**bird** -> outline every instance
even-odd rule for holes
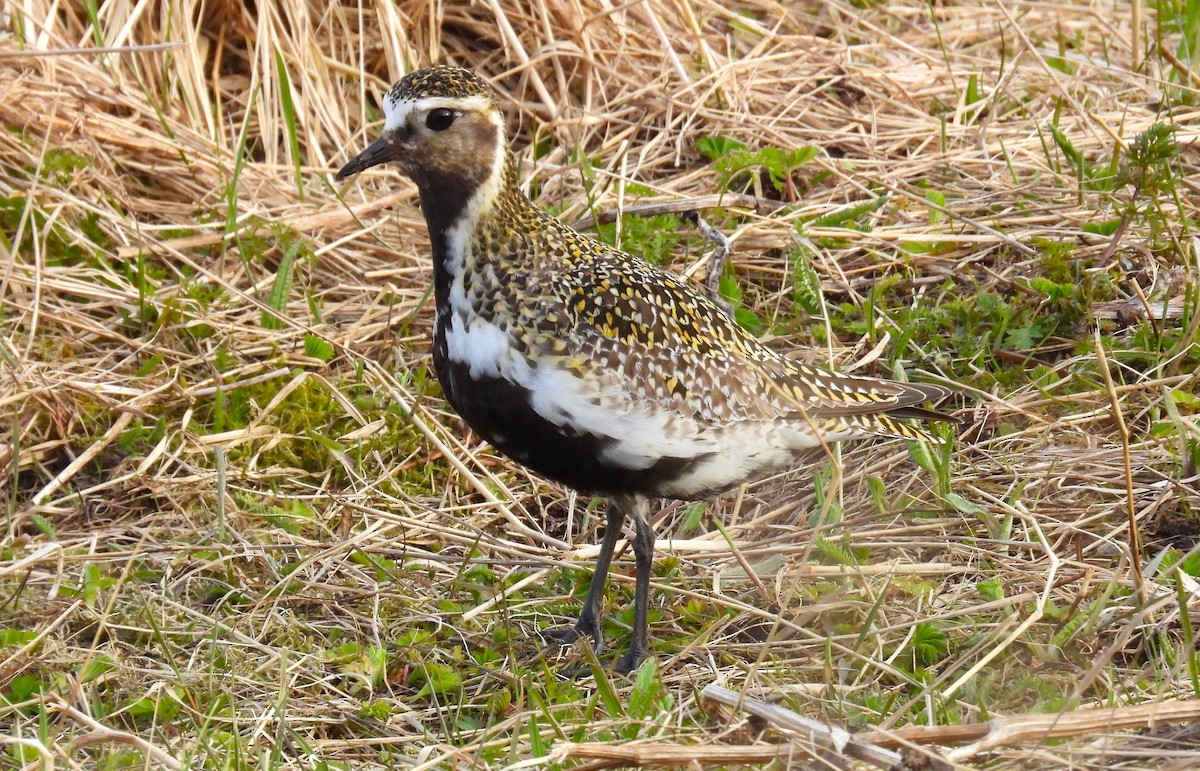
[[[614,671],[629,674],[648,657],[649,586],[656,535],[648,516],[655,499],[702,500],[790,468],[811,450],[847,439],[874,437],[932,440],[921,424],[903,420],[955,420],[923,405],[952,395],[948,387],[843,374],[786,357],[747,332],[703,288],[578,231],[541,210],[520,189],[516,155],[510,150],[498,94],[487,80],[469,69],[440,64],[403,75],[382,97],[384,120],[380,136],[335,173],[338,183],[380,164],[393,163],[415,184],[431,242],[435,309],[431,358],[445,398],[466,424],[501,453],[545,478],[583,493],[607,498],[603,539],[586,596],[572,627],[546,631],[556,647],[589,637],[598,653],[602,650],[601,612],[609,567],[626,520],[632,520],[635,567],[634,619],[630,645],[614,664]]]

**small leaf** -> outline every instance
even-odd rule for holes
[[[1048,295],[1051,300],[1057,301],[1069,296],[1075,288],[1071,285],[1057,283],[1043,277],[1034,277],[1028,281],[1027,286],[1034,290]]]
[[[531,756],[535,758],[545,757],[547,750],[540,729],[536,714],[533,714],[529,720],[528,733],[530,742]]]
[[[701,501],[689,505],[678,528],[680,533],[687,533],[697,528],[704,514],[707,510],[707,502]]]
[[[906,443],[910,458],[921,468],[930,473],[937,473],[937,464],[930,450],[929,444],[924,441],[909,440]]]
[[[385,700],[371,700],[363,702],[360,706],[360,714],[365,717],[386,721],[392,715],[393,707],[391,703]]]
[[[28,516],[31,523],[38,529],[40,533],[52,540],[57,540],[56,530],[51,522],[45,517],[39,514],[31,512]]]
[[[300,200],[304,199],[303,175],[301,169],[301,155],[297,127],[296,111],[292,95],[290,79],[283,57],[280,51],[276,48],[275,55],[276,60],[277,80],[286,132],[289,142],[289,148],[294,168],[295,180]]]
[[[1077,149],[1066,135],[1056,126],[1051,124],[1049,128],[1056,144],[1070,162],[1073,168],[1082,170],[1084,167],[1084,159],[1082,153]]]
[[[981,516],[990,514],[988,509],[965,498],[957,493],[952,492],[945,495],[945,499],[949,503],[959,512],[970,516]]]
[[[887,504],[888,498],[885,483],[879,477],[872,475],[867,478],[868,487],[870,491],[871,498],[876,510],[882,513],[887,511]]]
[[[30,698],[36,693],[43,693],[47,688],[46,683],[33,676],[25,674],[15,675],[9,682],[8,690],[11,695],[10,702],[19,702],[24,701]]]
[[[793,300],[806,312],[813,315],[817,315],[821,313],[823,297],[819,278],[812,266],[809,251],[800,244],[791,254],[793,269]]]
[[[838,565],[847,566],[857,566],[858,562],[849,546],[836,543],[822,535],[817,535],[813,541],[814,548],[828,561]]]
[[[755,335],[761,334],[766,327],[766,322],[762,317],[747,309],[739,307],[735,309],[735,320],[738,324],[749,332]]]
[[[1180,389],[1173,389],[1170,393],[1170,397],[1176,406],[1182,407],[1193,410],[1200,409],[1200,397],[1193,393]]]
[[[1006,346],[1018,350],[1025,350],[1034,348],[1043,336],[1043,331],[1040,325],[1036,324],[1030,325],[1009,330],[1005,338],[1005,342]]]
[[[789,166],[793,170],[813,160],[820,154],[820,150],[817,146],[811,145],[806,145],[790,151],[789,156]]]
[[[1004,598],[1004,588],[1002,579],[998,576],[976,582],[975,586],[976,590],[985,601],[998,601]]]
[[[700,153],[710,160],[715,160],[739,150],[746,150],[746,144],[730,137],[718,136],[709,136],[697,139],[696,146]]]
[[[360,643],[350,642],[326,650],[322,657],[325,662],[331,664],[347,664],[359,658],[363,652],[363,647]]]
[[[928,623],[918,623],[914,629],[911,641],[911,648],[916,658],[924,664],[933,664],[940,660],[948,651],[948,644],[944,633],[932,624]]]
[[[84,565],[83,576],[83,594],[85,602],[89,607],[96,607],[99,597],[100,590],[107,584],[112,582],[105,582],[97,565],[89,562]]]
[[[9,628],[4,628],[0,630],[0,647],[9,646],[23,645],[37,638],[39,633],[31,630],[24,630]]]
[[[424,683],[417,695],[419,697],[429,695],[441,695],[451,692],[455,692],[461,687],[461,677],[455,669],[447,665],[434,662],[425,662],[413,674],[413,683]]]
[[[1177,185],[1178,176],[1172,166],[1178,157],[1179,147],[1174,135],[1179,127],[1168,123],[1157,123],[1131,141],[1125,162],[1121,167],[1116,180],[1118,185],[1134,185],[1143,195],[1152,195],[1173,191]]]
[[[821,216],[807,223],[799,223],[797,227],[803,232],[805,227],[823,228],[836,227],[849,227],[849,223],[854,223],[862,217],[875,211],[880,208],[890,199],[885,195],[874,199]]]
[[[80,683],[87,683],[95,680],[105,674],[116,669],[117,665],[115,661],[110,657],[104,654],[98,654],[93,657],[82,665],[79,670],[78,675]]]
[[[180,709],[180,703],[160,691],[156,698],[145,696],[138,698],[126,706],[124,711],[135,718],[150,719],[156,719],[160,721],[169,721],[177,715]]]
[[[634,684],[629,696],[628,717],[634,720],[642,720],[652,717],[661,711],[660,703],[663,692],[662,685],[658,677],[658,670],[656,660],[652,657],[648,657],[638,668],[634,674]]]
[[[326,341],[317,335],[309,333],[305,335],[304,342],[304,349],[307,356],[326,362],[330,361],[333,357],[335,352],[332,346]]]
[[[928,218],[930,224],[939,224],[942,220],[945,214],[940,210],[945,208],[946,202],[944,194],[937,190],[928,190],[926,193],[926,199],[934,206],[929,209]]]
[[[1186,558],[1180,561],[1177,566],[1182,572],[1194,578],[1200,578],[1200,551],[1193,549]]]
[[[1177,430],[1177,426],[1172,422],[1157,422],[1152,424],[1149,431],[1149,435],[1156,439],[1164,439],[1168,437],[1174,436]]]
[[[1103,221],[1083,223],[1080,228],[1085,232],[1105,236],[1110,236],[1114,234],[1120,225],[1121,219],[1117,218]]]
[[[979,73],[971,73],[968,78],[966,90],[965,103],[969,105],[973,104],[979,100],[981,94],[979,84]]]
[[[590,661],[597,691],[610,717],[621,718],[626,716],[623,700],[618,696],[612,683],[608,678],[608,674],[592,656]]]
[[[301,246],[301,241],[297,238],[287,239],[284,245],[283,252],[269,296],[267,300],[267,305],[282,315],[286,309],[287,299],[292,287],[294,263]],[[283,329],[283,322],[274,314],[265,311],[262,315],[262,326],[267,329]]]

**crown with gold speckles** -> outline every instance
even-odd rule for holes
[[[495,101],[495,92],[491,85],[481,77],[466,69],[445,65],[439,65],[410,73],[394,84],[387,94],[394,102],[407,101],[414,101],[421,98],[436,97],[458,99],[476,96],[485,96]]]

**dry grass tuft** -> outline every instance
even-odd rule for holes
[[[1199,242],[1195,229],[1198,78],[1187,5],[742,3],[732,10],[706,0],[329,4],[23,0],[0,9],[0,490],[8,506],[0,545],[0,767],[417,768],[543,764],[542,758],[612,757],[633,740],[668,747],[718,743],[758,748],[782,738],[733,712],[706,714],[697,698],[708,683],[778,699],[801,715],[882,736],[894,728],[944,726],[949,733],[910,735],[943,757],[958,725],[1034,713],[1095,716],[1095,708],[1135,708],[1140,721],[972,745],[955,763],[1015,767],[1149,768],[1200,757],[1195,728],[1155,725],[1149,706],[1196,699]],[[707,212],[734,239],[733,277],[726,277],[742,320],[772,336],[772,344],[840,365],[962,384],[965,425],[950,452],[871,443],[708,504],[666,507],[654,623],[660,672],[632,683],[568,679],[536,658],[536,631],[573,613],[594,548],[597,519],[587,501],[534,479],[481,444],[447,411],[428,368],[429,246],[411,185],[389,169],[340,190],[329,174],[377,130],[377,100],[394,76],[434,60],[477,68],[496,82],[538,200],[573,220],[642,202],[744,192],[789,203]],[[640,252],[675,226],[620,218],[614,236]],[[681,224],[672,267],[689,272],[703,259],[702,243]],[[776,172],[763,148],[820,150]],[[610,743],[608,753],[570,755],[579,744]],[[745,144],[714,163],[701,152]]]

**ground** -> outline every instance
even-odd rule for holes
[[[726,767],[804,756],[803,742],[774,723],[699,696],[715,685],[851,731],[870,744],[987,768],[1165,768],[1200,757],[1198,529],[1200,246],[1196,233],[1199,4],[748,2],[373,4],[23,0],[0,10],[0,489],[6,508],[0,562],[0,768],[480,768],[688,763],[697,746]],[[429,367],[430,249],[412,184],[387,168],[335,186],[331,174],[378,132],[380,94],[407,69],[435,61],[468,65],[497,85],[527,189],[539,205],[680,273],[703,279],[709,245],[679,212],[697,208],[733,242],[720,289],[741,323],[787,354],[849,370],[955,386],[941,446],[867,441],[705,504],[661,503],[652,618],[653,661],[629,679],[605,671],[628,637],[633,558],[620,557],[608,592],[607,650],[541,657],[541,629],[571,621],[596,554],[601,503],[536,479],[474,438],[445,404]],[[821,764],[871,764],[827,753]]]

